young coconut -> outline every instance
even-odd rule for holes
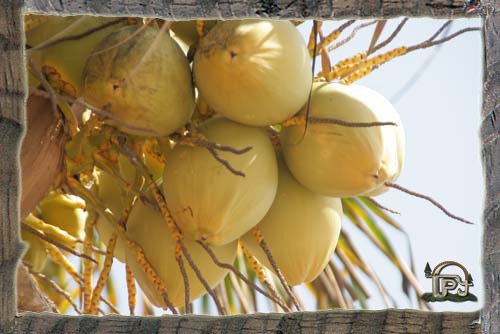
[[[304,41],[298,30],[289,21],[251,20],[220,22],[201,40],[194,59],[193,69],[196,84],[203,99],[217,112],[234,121],[255,126],[266,126],[282,122],[298,112],[307,101],[312,82],[311,59]]]
[[[130,134],[146,136],[167,136],[184,125],[189,119],[194,109],[194,90],[192,84],[191,71],[186,57],[181,49],[168,33],[163,33],[153,28],[147,28],[128,42],[122,42],[137,30],[137,27],[126,27],[110,34],[102,40],[95,50],[94,54],[90,56],[84,70],[84,90],[85,98],[93,105],[100,107],[107,107],[119,120],[109,120],[109,123]],[[115,45],[119,43],[123,43],[117,47],[109,49],[109,45]]]
[[[336,119],[344,121],[365,123],[374,122],[394,122],[397,126],[390,125],[365,127],[349,127],[333,124],[310,124],[304,136],[304,126],[288,126],[282,131],[281,140],[285,160],[294,177],[303,185],[312,191],[328,196],[347,197],[367,194],[382,186],[387,180],[392,180],[398,176],[402,165],[402,155],[398,151],[403,152],[404,140],[399,116],[389,101],[375,91],[361,86],[353,85],[348,86],[334,83],[314,83],[309,116],[322,119]],[[305,106],[300,113],[305,114]]]
[[[146,257],[161,279],[166,288],[170,300],[174,306],[184,306],[185,299],[183,278],[175,257],[175,243],[160,211],[138,200],[131,212],[127,224],[127,236],[141,246],[145,253]],[[228,272],[215,264],[205,250],[198,243],[185,239],[184,243],[195,264],[197,265],[210,287],[214,287],[222,281]],[[127,248],[126,252],[127,260],[139,285],[151,303],[160,307],[167,307],[162,297],[138,263],[133,252]],[[184,259],[185,266],[189,282],[190,292],[190,302],[203,295],[206,291],[194,272]],[[211,247],[220,261],[226,263],[233,263],[237,253],[237,241],[221,246]]]
[[[234,174],[212,156],[207,149],[199,147],[176,146],[166,157],[166,165],[163,186],[165,197],[172,215],[185,235],[195,240],[205,240],[212,245],[224,245],[236,239],[256,225],[264,216],[270,207],[275,196],[278,182],[277,165],[274,149],[264,129],[245,126],[220,117],[208,120],[199,129],[211,142],[239,149],[251,147],[249,151],[243,154],[236,154],[229,152],[218,152],[221,158],[227,160],[235,170],[245,173],[244,177]]]
[[[83,37],[76,40],[66,41],[49,47],[44,49],[32,51],[31,55],[38,67],[49,66],[57,72],[65,83],[64,92],[74,96],[81,96],[82,92],[82,74],[85,63],[88,57],[97,44],[108,34],[117,29],[124,26],[126,23],[123,19],[122,21]],[[26,34],[26,42],[31,47],[35,47],[52,40],[81,34],[104,24],[111,24],[120,18],[85,16],[72,16],[68,17],[52,16],[48,16],[45,22],[29,30]]]
[[[105,206],[109,213],[113,215],[116,219],[120,219],[124,211],[130,203],[129,191],[117,177],[101,170],[97,170],[97,196],[101,202]],[[130,185],[134,183],[141,185],[144,179],[136,180],[136,169],[126,156],[120,154],[118,158],[118,168],[121,178]],[[154,180],[160,184],[163,172],[164,164],[151,155],[154,154],[146,152],[143,158],[146,165],[152,173]],[[107,222],[104,216],[99,216],[95,225],[101,241],[106,243],[114,232],[114,228],[111,222]],[[124,240],[118,239],[114,251],[114,255],[120,262],[125,262],[125,250],[126,246]]]
[[[112,215],[119,221],[124,211],[130,204],[128,201],[130,200],[129,191],[117,177],[101,170],[97,170],[97,196],[101,202]],[[143,182],[143,180],[136,180],[136,169],[125,155],[119,155],[118,160],[118,170],[123,181],[130,185]],[[106,243],[115,231],[112,222],[106,221],[106,217],[99,216],[95,225],[101,241]],[[125,263],[125,251],[126,245],[123,240],[117,239],[114,252],[114,257],[120,261]]]
[[[61,229],[67,232],[75,238],[82,238],[85,221],[87,216],[86,209],[86,205],[84,200],[76,196],[69,194],[65,194],[55,191],[51,191],[39,204],[41,215],[41,219],[45,222]]]
[[[404,164],[405,154],[405,139],[404,128],[398,116],[398,120],[399,122],[397,127],[391,127],[391,129],[384,129],[383,133],[384,137],[384,142],[386,142],[383,160],[386,167],[385,172],[387,175],[385,182],[389,182],[392,183],[396,181],[400,175]],[[382,184],[373,190],[365,194],[365,196],[377,196],[391,189],[384,184]],[[373,99],[379,98],[381,104],[389,102],[382,96],[378,95]]]
[[[277,194],[272,206],[266,215],[258,225],[274,259],[288,283],[294,285],[312,281],[321,273],[328,263],[336,246],[341,228],[342,208],[341,199],[323,196],[310,191],[297,182],[288,170],[284,162],[280,158],[279,163],[279,180]],[[274,271],[266,255],[253,235],[251,230],[240,239],[244,245],[261,263],[272,271]]]

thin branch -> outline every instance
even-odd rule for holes
[[[466,28],[458,31],[448,36],[438,40],[429,40],[407,48],[408,53],[419,49],[423,49],[434,46],[439,44],[444,43],[464,33],[468,32],[477,31],[481,31],[481,28],[477,27],[469,27],[471,28]]]
[[[291,299],[298,311],[303,311],[294,293],[285,278],[277,264],[265,240],[259,227],[257,226],[252,229],[252,233],[259,244],[261,248],[264,252],[275,273],[280,281],[283,287]]]
[[[377,207],[382,210],[398,215],[402,214],[400,212],[387,207],[381,204],[377,201],[371,197],[367,197],[367,199]]]
[[[255,313],[255,311],[251,306],[243,290],[238,281],[236,276],[233,271],[229,271],[229,277],[234,290],[239,300],[240,306],[243,311],[243,313]]]
[[[218,310],[221,315],[227,315],[227,310],[211,288],[208,283],[204,278],[200,270],[193,260],[185,245],[181,239],[179,243],[182,249],[183,254],[192,269],[195,273],[197,277],[214,301]]]
[[[369,127],[388,126],[397,126],[397,123],[393,122],[352,122],[331,118],[325,118],[309,117],[309,122],[312,124],[333,124],[346,127],[358,127],[365,128]],[[282,123],[283,127],[302,125],[305,123],[305,115],[300,115],[289,119]]]
[[[378,22],[378,20],[374,20],[369,22],[363,23],[353,28],[350,35],[336,43],[336,44],[329,46],[328,49],[329,52],[334,50],[344,45],[353,39],[360,30],[366,27],[368,27]]]
[[[135,313],[136,299],[136,291],[134,275],[128,263],[128,261],[127,260],[125,264],[126,280],[127,284],[128,300],[129,311],[130,315],[134,315]]]
[[[356,22],[356,20],[348,20],[342,24],[336,29],[334,30],[323,38],[322,38],[320,42],[317,46],[317,51],[315,52],[316,56],[320,55],[321,50],[326,49],[328,45],[338,38],[338,37],[343,31]],[[319,33],[321,29],[318,29],[318,33]]]
[[[334,290],[336,295],[337,295],[340,308],[347,309],[348,307],[348,302],[343,293],[338,280],[335,276],[331,268],[327,265],[327,266],[324,271],[324,272],[329,280]]]
[[[401,85],[399,90],[389,99],[394,104],[398,102],[412,86],[419,81],[420,77],[424,74],[426,70],[441,50],[443,44],[441,44],[434,48],[432,53],[426,59],[415,71],[413,75],[409,77],[405,84]],[[434,40],[439,34],[443,33],[445,37],[448,36],[448,33],[452,26],[452,21],[450,20],[441,27],[429,40]]]
[[[237,149],[230,146],[225,145],[221,145],[213,142],[208,141],[201,133],[193,131],[189,131],[187,136],[183,136],[179,133],[175,133],[169,137],[175,141],[179,144],[193,147],[194,146],[201,147],[207,149],[217,161],[218,161],[232,173],[238,176],[245,177],[246,175],[241,171],[235,169],[230,163],[230,162],[220,156],[218,151],[226,152],[230,152],[234,154],[239,155],[243,154],[251,150],[253,148],[251,146],[241,149]]]
[[[241,272],[232,265],[227,263],[220,262],[211,248],[203,241],[198,240],[197,242],[202,246],[211,258],[214,263],[221,268],[228,269],[249,286],[256,291],[260,293],[266,297],[272,300],[276,303],[286,311],[289,312],[290,310],[286,304],[282,300],[275,297],[265,291],[255,284],[241,273]]]
[[[159,133],[152,129],[135,126],[130,124],[108,110],[112,108],[109,104],[103,108],[98,108],[91,105],[79,99],[68,96],[61,95],[54,92],[54,96],[58,99],[60,99],[69,103],[72,103],[80,105],[90,110],[96,114],[104,118],[104,122],[107,119],[111,120],[115,122],[120,126],[131,130],[138,131],[145,133],[152,136],[159,136]],[[31,94],[46,98],[51,99],[51,94],[39,89],[34,89]],[[57,100],[56,103],[57,106]]]
[[[398,25],[391,35],[386,39],[372,48],[371,52],[368,52],[368,55],[376,52],[387,45],[395,39],[395,38],[400,32],[408,20],[408,18],[404,18]]]
[[[178,251],[176,248],[176,252],[175,257],[179,267],[181,274],[183,278],[184,291],[185,295],[185,303],[184,312],[187,314],[191,314],[192,312],[190,301],[190,289],[189,280],[184,263],[183,259],[182,258],[182,251]]]
[[[22,229],[49,243],[75,256],[89,260],[96,264],[97,264],[97,261],[91,257],[85,254],[80,253],[64,245],[53,239],[33,228],[27,224],[23,222],[21,222]]]
[[[448,20],[426,41],[428,42],[432,41],[436,38],[448,27],[449,27],[452,22],[452,20]]]
[[[35,278],[40,280],[48,284],[55,292],[59,294],[65,299],[66,299],[73,308],[77,314],[81,315],[81,311],[78,308],[78,307],[73,301],[70,295],[54,281],[42,273],[34,271],[29,265],[25,263],[25,265],[28,269],[29,273],[35,277]]]
[[[389,187],[393,188],[408,194],[412,196],[420,198],[426,200],[431,203],[438,208],[444,213],[451,218],[455,220],[460,221],[467,224],[474,224],[474,223],[465,219],[455,215],[449,211],[442,205],[434,199],[432,197],[410,190],[399,185],[394,183],[386,182],[385,185]]]
[[[370,54],[375,46],[387,22],[387,20],[379,20],[378,19],[377,24],[374,30],[367,53]]]

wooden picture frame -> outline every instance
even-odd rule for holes
[[[463,17],[464,0],[331,0],[327,1],[239,0],[224,1],[214,0],[148,0],[93,0],[1,0],[0,5],[0,333],[109,333],[118,332],[145,333],[167,332],[198,333],[220,332],[251,333],[255,332],[300,333],[500,333],[500,123],[496,121],[500,108],[500,0],[483,1],[484,83],[481,134],[483,163],[486,183],[486,195],[483,220],[484,233],[483,244],[484,305],[481,312],[428,312],[413,310],[392,309],[376,311],[330,311],[275,314],[259,314],[223,317],[200,316],[196,315],[149,317],[107,316],[68,316],[46,313],[17,313],[16,294],[16,270],[23,248],[19,238],[19,202],[20,196],[19,153],[25,125],[26,79],[24,56],[22,13],[27,12],[67,15],[80,14],[157,17],[181,19],[196,18],[241,18],[262,17],[288,19],[303,19],[307,18],[332,19],[359,17],[387,18],[397,16],[454,18]]]

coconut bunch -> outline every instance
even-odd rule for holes
[[[316,83],[312,87],[311,57],[305,42],[293,24],[283,21],[250,20],[219,22],[197,38],[184,37],[186,43],[196,46],[192,67],[193,87],[189,62],[177,43],[163,27],[116,26],[84,49],[76,74],[68,75],[58,66],[62,81],[72,83],[97,116],[78,122],[80,131],[67,145],[68,175],[86,172],[74,164],[77,159],[94,159],[94,166],[86,170],[91,186],[78,187],[70,176],[68,187],[97,207],[95,224],[100,240],[108,246],[107,262],[114,257],[126,264],[151,303],[161,307],[185,306],[220,283],[229,272],[210,259],[210,253],[220,262],[231,264],[236,257],[238,241],[254,262],[254,269],[262,274],[260,279],[266,281],[264,266],[279,275],[285,286],[313,281],[329,263],[339,237],[342,212],[341,197],[367,193],[383,184],[382,178],[399,174],[400,166],[393,167],[390,160],[398,156],[391,149],[401,131],[386,131],[379,128],[350,128],[342,135],[344,142],[332,146],[331,138],[317,139],[325,132],[346,130],[336,124],[311,124],[304,141],[296,136],[301,124],[284,126],[280,134],[281,148],[274,146],[269,133],[270,127],[300,116],[308,105],[311,91],[312,117],[341,118],[347,122],[369,122],[398,117],[388,104],[362,97],[366,90],[349,87],[337,97],[330,84],[323,103]],[[307,162],[295,145],[307,144],[339,161],[319,159],[326,170],[335,167],[336,180],[322,182],[344,189],[321,191],[301,178],[297,170],[311,168],[316,161],[295,168],[290,157]],[[100,138],[108,150],[99,158],[109,159],[108,163],[91,156],[81,144],[85,130],[88,142],[96,142],[90,136],[109,136],[108,140]],[[195,110],[195,100],[201,100],[213,113],[196,128],[184,128]],[[347,172],[357,159],[339,162],[364,146],[370,147],[357,156],[369,154],[359,175]],[[155,160],[144,148],[147,140],[155,142],[161,158]],[[371,177],[377,172],[378,182],[360,181],[364,186],[359,189],[354,179]],[[181,39],[183,34],[180,25],[171,28]],[[299,234],[303,240],[301,248],[293,244]],[[48,56],[39,60],[42,67],[48,62]],[[353,106],[342,114],[334,113],[344,111],[345,104]],[[384,165],[389,164],[392,169],[386,173]],[[330,112],[321,115],[316,109]],[[287,74],[287,81],[282,80],[283,73]]]
[[[57,187],[58,205],[69,205],[60,196],[79,195],[89,213],[85,223],[72,221],[68,226],[51,222],[73,211],[41,202],[40,211],[27,217],[26,224],[40,230],[35,219],[46,220],[82,242],[83,277],[75,276],[82,286],[83,312],[91,314],[99,313],[99,302],[114,259],[125,264],[130,312],[135,308],[135,280],[150,303],[174,312],[191,312],[191,303],[201,296],[210,295],[221,315],[229,312],[220,289],[229,281],[234,286],[242,282],[263,294],[281,310],[301,309],[300,302],[290,286],[306,283],[310,287],[336,275],[332,259],[336,246],[352,249],[341,227],[344,214],[351,218],[359,207],[353,198],[365,198],[385,193],[398,178],[403,168],[405,141],[401,119],[389,100],[373,90],[352,83],[382,64],[409,51],[400,49],[378,57],[357,56],[330,66],[324,52],[346,26],[317,41],[320,28],[316,22],[308,44],[294,24],[286,21],[258,20],[167,22],[160,20],[120,20],[108,18],[90,20],[75,17],[41,23],[30,31],[34,91],[55,103],[69,137],[65,145],[64,172]],[[100,248],[102,270],[93,286],[95,248]],[[322,56],[322,70],[317,76],[312,70],[315,56]],[[88,34],[81,24],[97,32]],[[253,282],[260,279],[262,289]],[[54,209],[55,215],[43,214]],[[41,262],[31,255],[31,262]]]

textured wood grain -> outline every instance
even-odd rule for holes
[[[16,267],[22,248],[19,238],[19,226],[18,222],[19,212],[18,196],[19,192],[19,144],[22,137],[24,120],[23,111],[25,93],[21,30],[22,30],[20,17],[21,1],[0,1],[0,332],[5,331],[12,325],[16,311],[15,286],[15,277]]]
[[[483,97],[483,120],[481,128],[481,137],[483,145],[482,153],[486,184],[486,200],[484,212],[483,253],[483,272],[485,288],[485,300],[482,315],[483,333],[500,333],[500,139],[500,120],[496,120],[500,115],[500,11],[488,16],[485,21],[484,28],[485,58],[484,90]],[[498,8],[500,1],[493,1]]]
[[[244,18],[264,16],[279,18],[333,18],[419,16],[446,17],[460,17],[464,16],[463,10],[464,0],[322,0],[318,1],[290,0],[182,0],[175,1],[165,0],[138,0],[134,1],[126,0],[109,1],[105,0],[25,0],[26,11],[72,14],[93,13],[112,15],[133,16],[150,16],[180,19],[186,19],[195,17],[218,18]]]
[[[130,317],[124,316],[86,317],[67,316],[45,313],[24,313],[17,317],[16,333],[51,333],[55,334],[90,333],[243,333],[297,333],[306,334],[310,333],[361,334],[403,333],[450,334],[480,333],[480,327],[477,322],[479,312],[461,313],[445,313],[390,309],[379,311],[338,311],[306,312],[282,314],[273,313],[236,316],[195,316]]]

